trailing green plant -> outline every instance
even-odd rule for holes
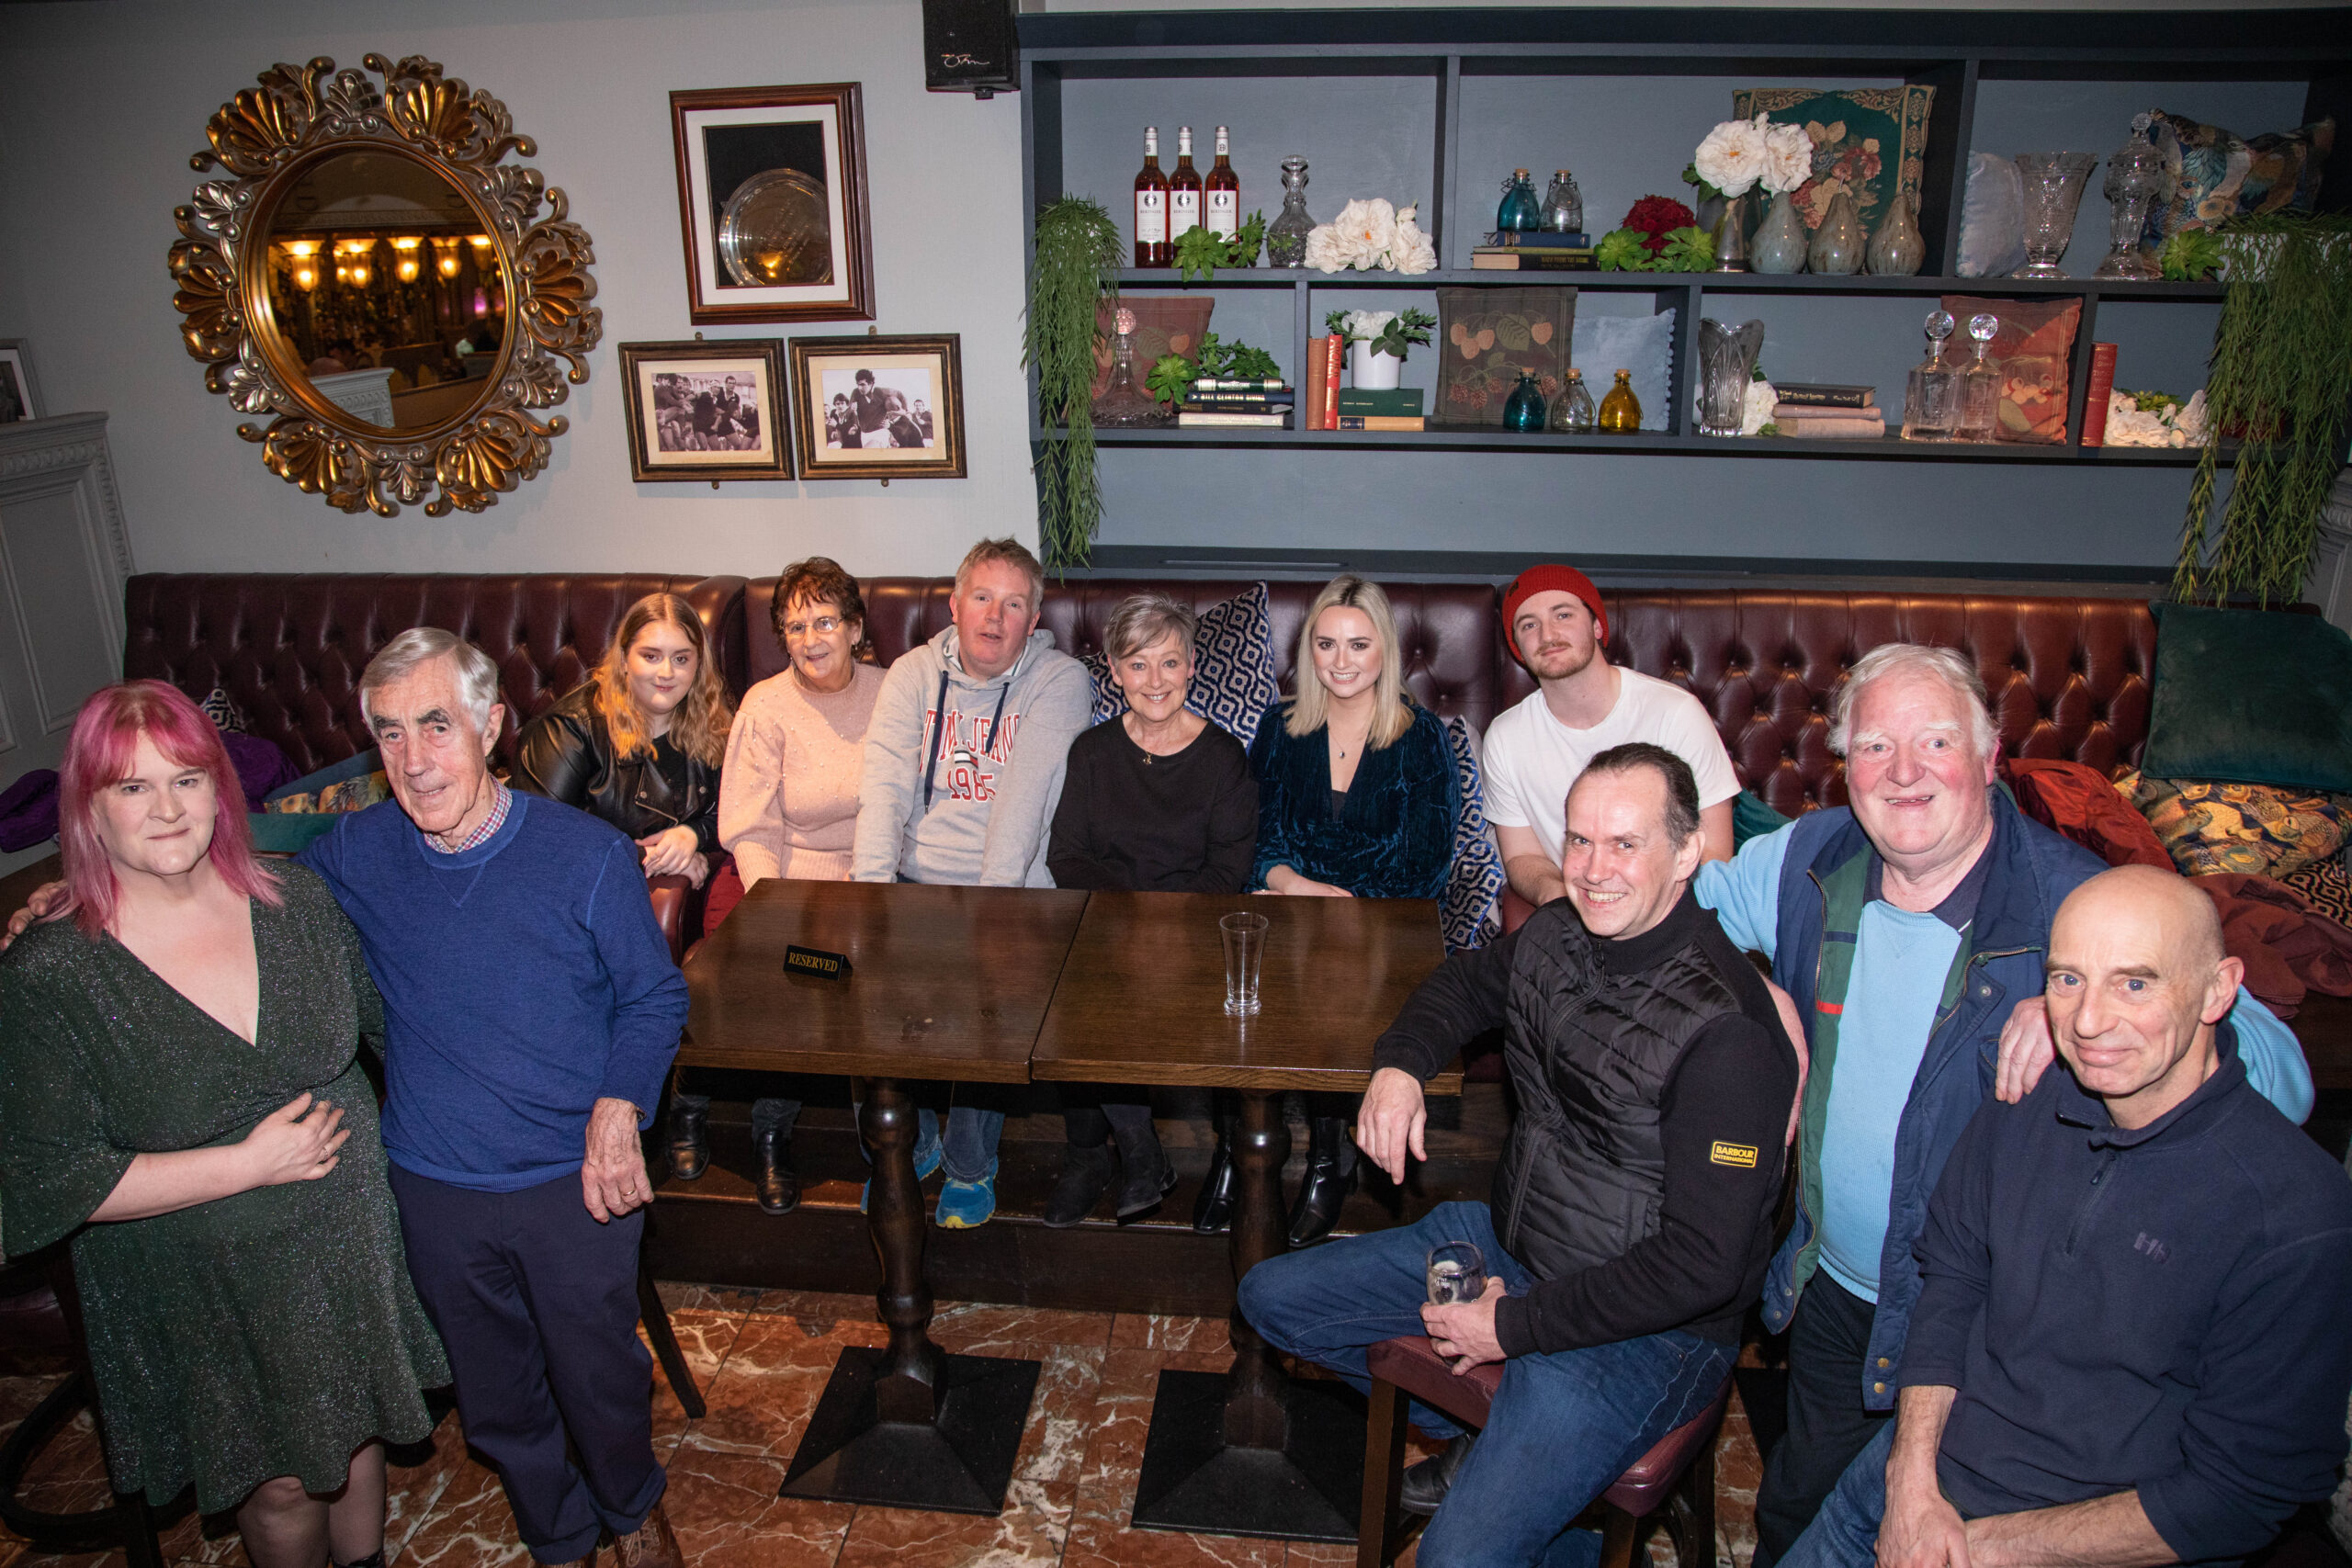
[[[2209,278],[2219,271],[2225,256],[2221,240],[2212,231],[2202,229],[2184,229],[2177,231],[2165,243],[2157,257],[2164,279],[2175,281],[2196,281]]]
[[[2278,212],[2235,220],[2219,232],[2228,277],[2206,386],[2206,436],[2188,500],[2172,594],[2177,601],[2222,603],[2248,596],[2261,605],[2291,603],[2301,591],[2316,547],[2320,513],[2343,458],[2346,413],[2352,401],[2352,214]],[[2240,440],[2233,478],[2216,536],[2212,515],[2223,435]]]
[[[1036,372],[1043,437],[1036,463],[1041,544],[1046,560],[1056,566],[1087,563],[1102,513],[1091,408],[1098,328],[1098,301],[1117,298],[1116,272],[1126,252],[1121,229],[1099,203],[1067,195],[1039,212],[1023,338],[1023,365]]]
[[[1373,344],[1374,353],[1388,354],[1401,360],[1407,357],[1409,345],[1429,344],[1437,318],[1414,307],[1389,317],[1368,332],[1350,324],[1351,317],[1363,317],[1377,313],[1332,310],[1326,315],[1326,330],[1347,344],[1362,342]]]

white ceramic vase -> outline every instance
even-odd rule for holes
[[[1396,389],[1400,383],[1403,360],[1399,356],[1375,351],[1374,343],[1357,340],[1350,344],[1350,367],[1353,387],[1363,389]]]

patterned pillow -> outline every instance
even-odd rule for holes
[[[198,705],[217,728],[225,733],[245,733],[248,728],[246,717],[222,686],[216,686]]]
[[[1275,676],[1270,599],[1261,581],[1199,614],[1195,642],[1196,667],[1185,706],[1226,729],[1247,748],[1252,743],[1261,716],[1281,694]],[[1127,704],[1112,673],[1107,653],[1098,652],[1082,659],[1094,685],[1093,722],[1099,724],[1125,713]]]
[[[2284,885],[2301,894],[2316,912],[2352,929],[2352,879],[2341,856],[2314,862],[2283,878]]]
[[[2283,877],[2336,853],[2346,844],[2347,825],[2352,825],[2352,796],[2263,785],[2138,776],[2132,797],[2182,874],[2192,876],[2222,873]]]
[[[1483,810],[1481,773],[1476,744],[1466,720],[1457,716],[1443,724],[1456,766],[1462,805],[1455,827],[1453,863],[1442,900],[1442,927],[1449,953],[1484,945],[1500,934],[1498,902],[1506,879],[1502,861]]]

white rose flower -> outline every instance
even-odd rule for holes
[[[1396,311],[1356,310],[1347,313],[1343,318],[1342,323],[1345,334],[1350,341],[1368,341],[1379,335],[1383,328],[1398,315]]]
[[[1750,121],[1735,119],[1718,123],[1697,147],[1694,161],[1699,176],[1727,197],[1736,197],[1749,191],[1764,173],[1767,161],[1767,139],[1765,131]]]
[[[1393,205],[1384,198],[1350,200],[1334,221],[1350,255],[1350,264],[1360,270],[1385,265],[1396,243],[1396,215]]]
[[[1758,435],[1764,424],[1772,422],[1773,411],[1779,400],[1776,389],[1768,380],[1755,379],[1750,382],[1746,392],[1739,434],[1746,436]]]
[[[1814,148],[1812,139],[1804,127],[1793,125],[1768,125],[1765,116],[1758,116],[1756,122],[1763,130],[1765,144],[1765,167],[1760,181],[1766,191],[1776,194],[1795,191],[1811,176]]]
[[[1391,269],[1408,275],[1415,275],[1436,270],[1438,260],[1432,240],[1420,231],[1416,220],[1417,207],[1408,206],[1397,216],[1396,246],[1391,254]]]
[[[1326,224],[1313,228],[1307,239],[1305,256],[1306,265],[1328,274],[1338,272],[1352,265],[1352,257],[1337,226]]]

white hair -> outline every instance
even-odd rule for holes
[[[1957,651],[1938,646],[1911,643],[1887,643],[1871,649],[1852,666],[1844,683],[1836,691],[1832,705],[1827,745],[1834,754],[1847,756],[1851,738],[1853,717],[1865,687],[1882,679],[1897,674],[1925,674],[1941,681],[1963,702],[1970,717],[1971,739],[1979,757],[1992,757],[1996,735],[1987,705],[1986,689],[1975,667]]]
[[[492,710],[499,695],[497,667],[488,655],[469,642],[440,628],[419,626],[401,632],[377,652],[365,668],[359,680],[359,696],[363,716],[373,721],[368,701],[370,693],[401,680],[431,660],[447,657],[455,660],[460,698],[478,732],[488,734]]]

